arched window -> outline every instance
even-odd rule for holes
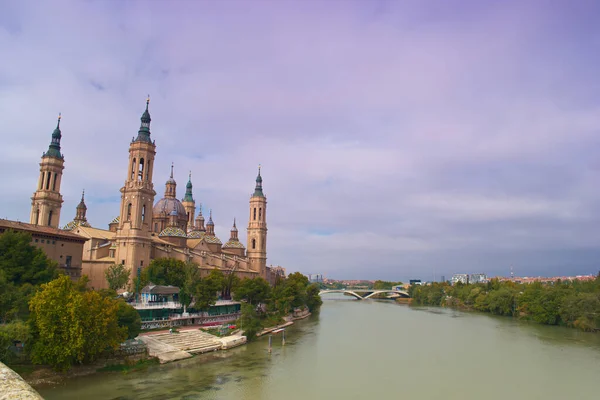
[[[135,176],[136,162],[136,158],[134,158],[132,162],[131,169],[131,178],[129,179],[133,180]]]
[[[131,211],[132,205],[130,202],[127,207],[127,216],[126,220],[129,221],[131,220]]]
[[[259,220],[262,220],[262,208],[259,208]]]
[[[41,172],[41,176],[39,188],[40,190],[43,189],[45,177],[45,172]]]
[[[253,213],[253,220],[256,220],[256,208],[254,208]]]
[[[140,158],[139,167],[139,172],[138,177],[139,175],[139,180],[143,180],[144,163],[144,159],[142,158]]]
[[[252,249],[255,249],[256,247],[256,239],[252,239]]]
[[[57,173],[55,173],[54,176],[52,188],[52,190],[56,190],[57,177],[58,177]]]
[[[145,210],[146,206],[144,205],[143,204],[142,211],[142,222],[145,222]]]
[[[39,209],[36,209],[35,216],[35,225],[38,225],[39,223],[40,212]]]
[[[51,177],[51,172],[47,172],[46,186],[46,190],[49,190]]]
[[[51,226],[52,222],[53,211],[51,210],[50,209],[48,216],[48,221],[47,225],[50,226]]]

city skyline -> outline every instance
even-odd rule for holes
[[[470,271],[506,276],[511,265],[523,276],[595,274],[600,253],[600,165],[595,156],[600,149],[600,105],[595,67],[599,62],[600,30],[595,23],[600,6],[591,2],[547,6],[540,2],[505,2],[501,4],[427,2],[231,2],[82,2],[60,1],[47,4],[6,3],[0,11],[0,52],[12,55],[0,68],[0,112],[4,125],[0,162],[4,184],[11,189],[0,200],[1,218],[28,221],[40,155],[47,147],[60,111],[64,157],[62,226],[72,219],[84,188],[91,226],[104,228],[118,213],[129,141],[136,134],[147,93],[151,99],[153,135],[159,148],[154,173],[154,187],[160,192],[174,162],[179,199],[191,170],[196,202],[213,211],[216,235],[226,241],[234,216],[241,227],[247,225],[247,203],[258,164],[262,164],[269,209],[269,264],[282,265],[290,272],[322,273],[329,277],[398,280],[431,276]]]

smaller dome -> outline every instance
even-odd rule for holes
[[[72,230],[79,226],[87,227],[91,227],[91,225],[86,221],[74,220],[70,222],[63,227],[63,230]]]
[[[182,237],[186,238],[187,236],[185,232],[180,228],[176,227],[168,227],[159,233],[159,237]]]
[[[206,235],[202,237],[204,241],[208,242],[206,243],[222,244],[222,243],[219,238],[215,237],[217,236]]]
[[[110,224],[119,223],[120,221],[120,216],[115,217],[113,220],[112,220]]]
[[[224,246],[223,244],[223,248],[238,248],[245,249],[244,245],[239,241],[237,240],[229,240]]]
[[[187,214],[185,208],[179,200],[174,198],[163,198],[154,205],[153,209],[153,213],[155,218],[160,217],[160,214],[164,212],[166,215],[170,215],[173,210],[176,209],[180,219],[187,220]]]
[[[188,238],[193,239],[199,239],[206,235],[206,232],[196,230],[194,231],[193,231],[188,234]]]

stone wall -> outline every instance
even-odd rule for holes
[[[0,400],[37,400],[44,399],[15,372],[5,365],[0,362]]]

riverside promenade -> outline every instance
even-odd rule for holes
[[[0,400],[39,400],[43,399],[36,391],[15,372],[4,364],[0,362]]]

